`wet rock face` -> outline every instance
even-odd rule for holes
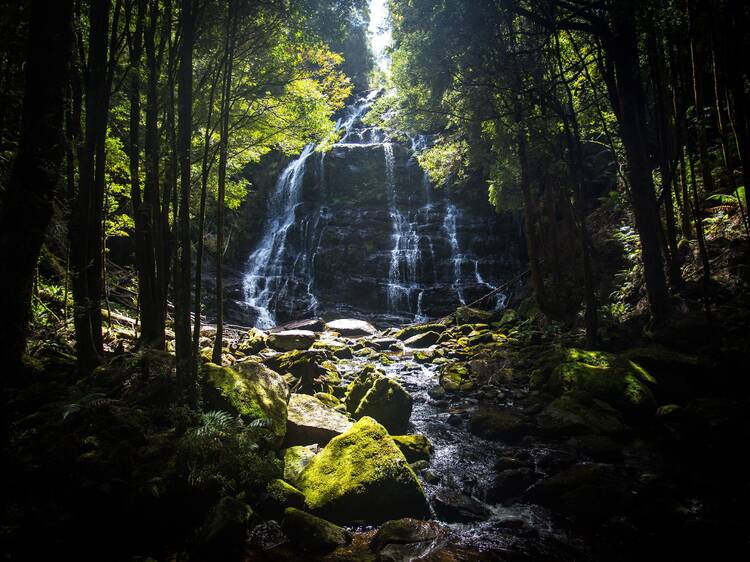
[[[286,175],[288,185],[277,184],[263,232],[258,234],[255,248],[250,248],[243,294],[236,286],[233,297],[246,305],[228,307],[238,322],[263,324],[271,318],[277,323],[342,309],[372,316],[380,314],[411,321],[417,316],[439,317],[485,294],[518,273],[520,251],[520,223],[514,216],[497,215],[486,199],[486,191],[478,186],[459,192],[436,188],[430,184],[408,145],[389,141],[385,132],[366,127],[355,117],[345,138],[325,154],[314,152],[289,165],[295,171]],[[369,106],[361,104],[351,110],[364,114]],[[272,203],[285,200],[289,201],[287,211]]]

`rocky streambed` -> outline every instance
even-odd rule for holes
[[[673,547],[674,540],[703,545],[707,535],[688,535],[691,526],[722,536],[722,515],[709,508],[710,491],[694,485],[696,467],[686,466],[680,439],[705,439],[711,400],[683,401],[704,366],[696,358],[659,347],[635,348],[624,354],[585,351],[537,333],[529,333],[512,313],[492,316],[478,311],[466,311],[443,322],[377,332],[364,324],[346,321],[337,326],[253,336],[263,340],[262,346],[298,348],[290,351],[260,351],[258,357],[285,377],[293,388],[288,424],[285,479],[301,489],[298,507],[335,524],[334,539],[310,541],[310,537],[329,536],[310,523],[302,534],[287,515],[254,528],[249,559],[302,560],[313,556],[328,560],[629,560],[643,552],[657,553]],[[298,393],[307,393],[306,408],[299,409]]]

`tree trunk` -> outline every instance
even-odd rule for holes
[[[670,303],[659,240],[660,223],[651,172],[646,134],[646,113],[644,96],[641,84],[634,6],[613,1],[611,8],[613,37],[609,41],[607,52],[612,61],[616,74],[616,96],[619,106],[619,119],[622,139],[628,159],[628,173],[636,225],[640,236],[645,283],[652,316],[656,322],[662,321],[669,315]]]
[[[8,380],[19,375],[22,356],[25,350],[30,310],[32,283],[40,250],[53,210],[53,202],[59,190],[65,154],[64,122],[73,34],[72,20],[73,0],[60,0],[51,3],[43,0],[34,0],[31,5],[27,61],[25,67],[25,82],[19,146],[0,208],[0,254],[8,266],[0,277],[0,308],[3,312],[3,320],[0,324],[0,407],[2,419],[0,442],[3,454],[7,450],[9,431],[6,391]]]
[[[197,404],[196,374],[197,364],[191,353],[190,322],[191,250],[190,225],[191,156],[193,85],[192,79],[194,32],[193,0],[182,0],[180,21],[181,31],[181,42],[179,58],[178,81],[179,94],[178,99],[179,126],[178,133],[178,150],[180,182],[177,229],[178,233],[175,260],[174,290],[175,296],[175,339],[177,378],[181,389],[189,405]]]

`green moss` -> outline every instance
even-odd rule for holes
[[[586,393],[571,391],[554,400],[536,417],[542,432],[559,435],[594,434],[618,434],[623,432],[625,428],[619,413],[607,403],[594,399]]]
[[[428,517],[429,511],[424,492],[403,454],[393,441],[384,427],[371,418],[364,417],[345,433],[334,438],[307,466],[299,476],[299,486],[305,495],[308,507],[315,513],[338,523],[366,522],[373,523],[404,517]]]
[[[346,530],[330,522],[290,506],[284,511],[283,530],[292,542],[295,548],[312,553],[323,553],[351,543],[352,535]]]
[[[494,313],[489,311],[468,307],[461,307],[456,310],[455,314],[456,322],[460,324],[469,323],[490,323]]]
[[[433,451],[433,447],[428,438],[422,435],[400,435],[391,437],[404,455],[409,463],[414,463],[418,461],[429,461]]]
[[[371,387],[375,379],[382,374],[372,365],[365,365],[348,386],[346,391],[344,400],[349,413],[354,414],[364,396]]]
[[[290,373],[296,380],[293,384],[297,391],[312,394],[316,392],[330,392],[333,386],[340,384],[341,380],[335,364],[332,360],[333,356],[328,352],[320,350],[294,350],[273,357],[266,362],[270,367],[281,373]]]
[[[210,363],[203,365],[202,372],[205,382],[204,397],[210,408],[218,410],[234,411],[249,421],[257,419],[265,419],[269,421],[268,430],[271,434],[274,442],[279,446],[283,440],[286,430],[288,386],[281,376],[259,363],[247,361],[235,364],[235,370]]]
[[[315,342],[311,349],[327,351],[339,359],[350,359],[354,356],[351,347],[341,342],[330,340],[321,340]]]
[[[314,394],[314,397],[330,408],[339,410],[341,408],[345,409],[345,408],[341,401],[335,396],[329,393],[318,392]]]
[[[460,363],[452,363],[444,366],[441,371],[440,378],[440,384],[446,391],[450,392],[467,391],[473,389],[474,383],[471,377],[469,368],[465,365]]]
[[[442,323],[428,323],[426,324],[420,324],[406,327],[398,331],[394,336],[398,339],[403,341],[420,334],[423,334],[431,331],[439,334],[444,332],[448,327]]]
[[[292,508],[303,509],[305,504],[305,498],[301,491],[281,479],[274,479],[267,485],[265,494],[260,508],[263,514],[271,518],[278,518],[283,514],[285,509]]]
[[[390,431],[399,432],[406,430],[412,410],[413,400],[410,394],[395,380],[387,377],[377,377],[372,381],[372,385],[363,397],[353,415],[357,419],[367,416],[374,418]]]
[[[316,454],[305,446],[293,446],[284,450],[284,470],[283,472],[284,480],[292,484],[296,485],[298,477],[310,461]]]
[[[262,331],[256,328],[251,328],[240,342],[238,350],[244,354],[249,355],[256,354],[266,347],[267,345],[268,336]]]
[[[223,497],[210,511],[200,531],[198,538],[198,550],[203,556],[213,560],[228,556],[241,548],[245,541],[248,523],[253,514],[252,508],[246,504],[232,497]]]

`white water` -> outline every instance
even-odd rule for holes
[[[463,260],[463,256],[460,251],[457,233],[457,217],[458,211],[455,205],[446,199],[446,213],[443,226],[449,241],[454,269],[454,273],[453,288],[461,305],[466,305],[461,279],[461,268]]]

